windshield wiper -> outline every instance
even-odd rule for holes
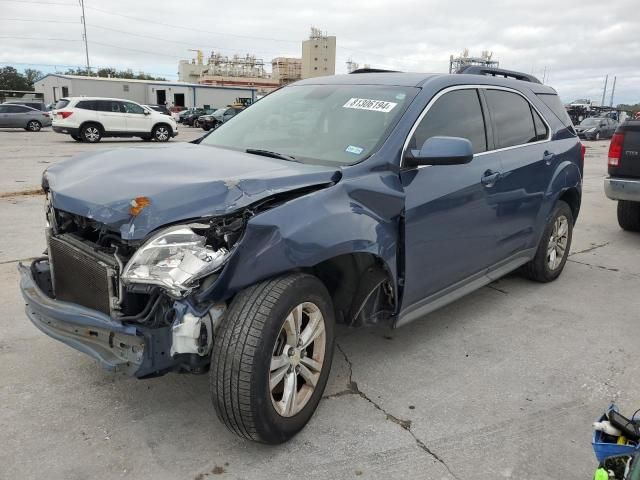
[[[295,157],[277,152],[261,149],[249,148],[245,150],[246,153],[258,155],[289,161],[300,163]]]

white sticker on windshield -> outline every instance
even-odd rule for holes
[[[343,108],[359,109],[373,111],[377,111],[381,112],[386,113],[390,112],[397,104],[397,103],[379,100],[356,98],[352,98],[343,105]]]

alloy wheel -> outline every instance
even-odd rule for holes
[[[270,367],[269,378],[269,387],[273,406],[278,414],[284,417],[292,417],[301,411],[311,399],[323,367],[326,345],[325,320],[319,307],[312,302],[305,302],[296,306],[286,317],[280,331],[273,350]]]
[[[40,130],[40,124],[36,121],[30,121],[28,125],[29,130],[36,132]]]
[[[97,127],[94,127],[90,126],[85,129],[85,138],[90,142],[96,142],[100,137],[100,133]]]
[[[564,258],[568,241],[569,229],[568,219],[563,215],[556,218],[547,248],[547,263],[550,270],[556,270],[561,264]]]
[[[164,141],[168,140],[169,136],[168,128],[164,127],[158,127],[156,131],[156,132],[155,136],[158,141]]]

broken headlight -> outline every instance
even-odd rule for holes
[[[192,287],[195,281],[220,269],[229,256],[229,251],[225,248],[214,249],[206,245],[206,237],[196,234],[190,227],[182,225],[169,228],[160,232],[152,237],[135,252],[125,267],[121,277],[125,283],[136,283],[155,284],[163,287],[176,296],[180,296]]]

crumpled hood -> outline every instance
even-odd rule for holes
[[[49,167],[45,176],[55,208],[96,220],[120,231],[123,239],[142,239],[150,232],[166,224],[193,218],[227,214],[271,195],[299,188],[329,183],[338,176],[336,167],[313,166],[212,147],[185,143],[177,143],[164,147],[145,146],[102,151],[81,155]],[[143,196],[149,198],[151,203],[134,218],[129,212],[132,200]]]

